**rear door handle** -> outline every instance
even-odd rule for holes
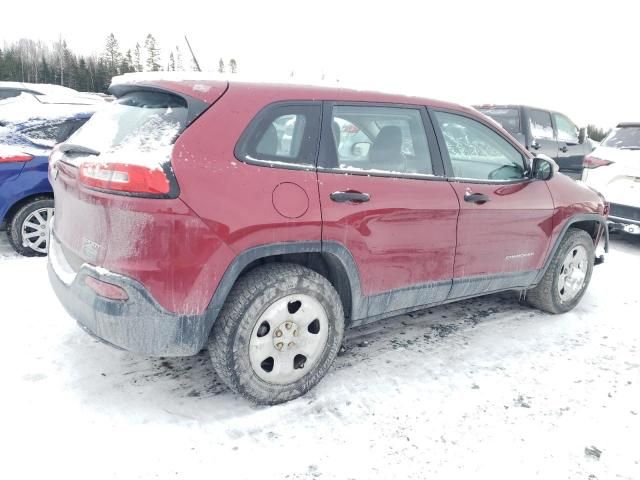
[[[559,150],[564,153],[566,153],[568,151],[568,147],[566,146],[564,146],[559,149]]]
[[[479,193],[468,193],[464,195],[464,200],[468,202],[472,202],[478,204],[483,204],[487,202],[491,199],[488,195]]]
[[[330,194],[330,199],[336,202],[354,202],[359,203],[366,202],[370,200],[370,194],[354,191],[337,191]]]

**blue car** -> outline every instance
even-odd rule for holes
[[[63,142],[90,118],[92,112],[81,112],[75,111],[64,116],[58,116],[53,119],[32,118],[18,123],[9,123],[0,119],[0,229],[6,229],[11,244],[17,252],[25,256],[42,256],[47,254],[47,222],[52,217],[54,209],[53,193],[48,178],[48,157],[55,144]]]

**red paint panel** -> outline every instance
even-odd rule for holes
[[[437,181],[323,173],[318,173],[319,188],[323,214],[323,240],[340,242],[351,251],[359,271],[363,294],[370,295],[429,282],[451,279],[455,250],[456,226],[458,203],[455,193],[447,182]],[[332,192],[352,190],[370,194],[370,201],[363,203],[337,203],[328,198]]]
[[[527,181],[522,183],[508,185],[480,184],[457,182],[452,183],[460,201],[460,212],[454,278],[480,275],[515,272],[538,269],[542,266],[548,246],[552,228],[553,202],[545,181]],[[490,196],[490,201],[481,204],[464,201],[465,192],[484,194]]]

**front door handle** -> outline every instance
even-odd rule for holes
[[[370,194],[354,191],[337,191],[330,194],[330,199],[336,202],[352,202],[359,203],[366,202],[370,200]]]
[[[541,145],[537,142],[534,140],[531,145],[531,149],[532,148],[536,150],[537,150],[541,148]]]
[[[468,193],[464,195],[464,200],[468,202],[472,202],[478,204],[483,204],[487,202],[491,199],[488,195],[479,193]]]
[[[568,151],[568,147],[566,146],[564,146],[559,149],[559,150],[564,153],[566,153]]]

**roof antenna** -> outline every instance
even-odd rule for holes
[[[193,51],[189,42],[186,35],[184,37],[187,45],[191,54],[193,60],[198,72],[201,72],[201,69]]]

